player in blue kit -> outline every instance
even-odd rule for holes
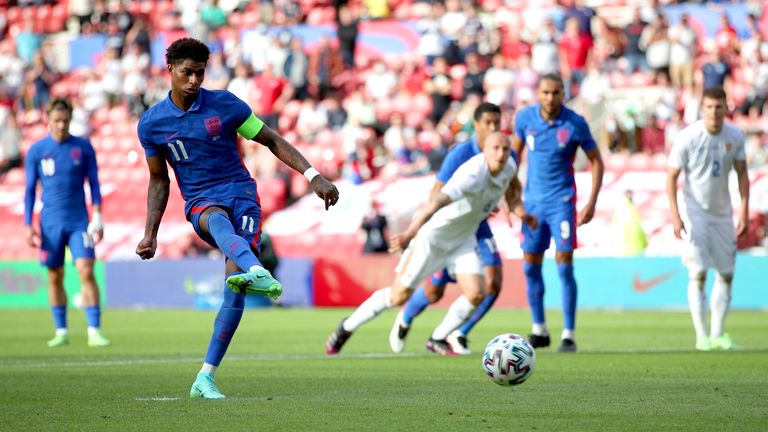
[[[60,347],[69,344],[67,321],[67,297],[63,286],[65,249],[69,247],[81,281],[81,294],[88,325],[88,345],[92,347],[107,347],[111,342],[103,336],[100,327],[101,314],[99,290],[94,275],[94,264],[95,258],[94,243],[103,237],[101,210],[101,199],[95,153],[89,140],[69,135],[69,129],[73,108],[67,99],[57,98],[50,101],[47,108],[50,135],[32,145],[26,156],[25,222],[27,242],[32,247],[41,247],[40,262],[48,268],[49,286],[49,300],[56,330],[55,335],[48,343],[48,347]],[[41,199],[43,206],[40,219],[40,232],[32,223],[38,179],[42,187]],[[90,188],[92,214],[90,223],[83,184],[87,178]]]
[[[307,177],[313,190],[325,203],[325,208],[336,204],[339,194],[335,186],[318,173],[296,149],[273,131],[254,115],[248,105],[227,91],[210,91],[201,87],[210,53],[206,45],[196,39],[184,38],[171,44],[166,51],[167,68],[171,78],[171,90],[167,98],[145,112],[138,125],[138,135],[145,152],[150,174],[148,190],[148,213],[144,237],[137,246],[136,252],[143,260],[155,256],[159,226],[168,201],[170,181],[166,162],[173,168],[182,194],[186,202],[185,213],[197,234],[205,241],[221,250],[225,254],[226,285],[224,301],[214,323],[214,330],[203,366],[190,391],[191,397],[224,398],[216,386],[213,376],[223,357],[242,317],[245,293],[257,293],[276,299],[282,292],[282,287],[262,265],[258,259],[261,224],[261,212],[256,184],[243,164],[237,149],[237,135],[263,144],[281,161]]]
[[[575,320],[577,300],[577,288],[573,268],[573,252],[576,247],[576,227],[589,222],[593,217],[598,196],[601,187],[604,167],[599,150],[583,117],[563,105],[564,88],[562,79],[557,74],[547,74],[540,78],[537,90],[538,103],[521,110],[516,116],[513,148],[521,159],[524,149],[528,149],[528,165],[524,199],[526,211],[540,220],[537,229],[522,225],[524,260],[524,271],[527,282],[527,293],[532,315],[532,332],[528,341],[536,348],[549,346],[550,340],[544,313],[544,283],[542,275],[543,258],[552,236],[555,242],[557,266],[562,288],[564,324],[559,352],[575,352]],[[577,198],[573,167],[573,162],[578,148],[582,148],[591,163],[592,187],[588,202],[577,215],[575,207]]]
[[[484,268],[486,284],[484,299],[466,322],[448,336],[446,340],[453,352],[457,354],[471,354],[467,342],[467,335],[475,325],[491,308],[498,296],[502,285],[502,265],[494,237],[487,220],[483,220],[476,231],[477,250]],[[476,136],[452,148],[441,165],[436,177],[431,196],[437,195],[454,173],[461,165],[474,156],[481,153],[486,137],[500,129],[501,111],[497,105],[488,102],[478,105],[473,114]],[[428,278],[413,294],[397,316],[390,335],[390,345],[394,352],[402,352],[407,335],[414,319],[425,310],[427,306],[441,300],[447,284],[456,280],[445,270],[443,270]],[[511,157],[516,160],[516,155],[512,154]]]

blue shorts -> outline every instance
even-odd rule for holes
[[[554,237],[556,250],[566,252],[576,250],[577,240],[576,235],[575,200],[541,203],[534,203],[528,202],[524,203],[526,211],[538,219],[538,226],[536,230],[532,230],[528,225],[522,224],[523,239],[521,245],[522,250],[527,253],[537,254],[542,253],[548,249],[551,237]]]
[[[190,212],[187,217],[199,237],[214,248],[219,248],[214,239],[208,234],[203,232],[199,224],[202,213],[209,207],[220,207],[226,211],[237,235],[245,239],[254,251],[259,252],[260,248],[261,224],[261,209],[259,204],[251,197],[245,198],[234,198],[213,200],[209,199],[201,199],[190,203]]]
[[[500,266],[502,262],[494,237],[491,235],[490,237],[478,238],[477,241],[478,242],[476,250],[484,267],[496,266]],[[435,273],[434,273],[431,279],[432,284],[436,286],[443,286],[449,283],[455,283],[456,279],[449,273],[448,269],[444,269]]]
[[[40,263],[44,266],[50,269],[62,267],[64,263],[66,245],[69,247],[73,260],[82,259],[95,259],[95,252],[93,238],[87,233],[88,221],[83,222],[66,226],[59,224],[41,224],[41,240]]]

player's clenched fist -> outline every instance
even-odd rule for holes
[[[326,211],[331,206],[335,205],[339,198],[339,193],[337,187],[320,175],[316,175],[312,180],[311,185],[313,190],[317,196],[324,200]]]
[[[157,246],[157,242],[156,238],[152,237],[144,237],[138,245],[136,249],[136,253],[140,258],[145,260],[153,258],[155,254]]]

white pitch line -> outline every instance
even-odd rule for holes
[[[30,369],[76,367],[106,367],[163,364],[196,363],[202,361],[202,357],[175,357],[173,358],[145,358],[117,360],[96,360],[49,362],[27,363],[14,363],[0,364],[0,370],[9,369]],[[414,353],[410,352],[397,354],[391,353],[375,353],[345,354],[330,356],[322,354],[306,355],[297,354],[293,355],[276,354],[270,355],[235,355],[226,357],[227,362],[238,361],[255,361],[259,362],[289,360],[329,360],[359,358],[363,359],[421,357],[436,356],[430,353]],[[590,350],[581,351],[576,355],[605,354],[671,354],[698,353],[698,351],[681,349],[661,349]],[[755,352],[766,351],[765,347],[745,349],[735,352]],[[540,354],[552,354],[552,350],[543,350]],[[479,358],[481,354],[477,353],[472,356]]]
[[[139,401],[175,401],[182,400],[182,398],[178,397],[168,397],[162,396],[164,397],[135,397],[134,400]]]
[[[185,363],[202,361],[201,357],[177,357],[175,358],[156,358],[113,360],[64,361],[60,362],[16,363],[0,364],[0,369],[28,369],[74,367],[101,367],[124,366]],[[328,360],[350,358],[390,358],[424,356],[428,354],[403,353],[399,354],[389,353],[365,353],[363,354],[350,354],[331,356],[322,354],[312,355],[284,355],[280,354],[268,355],[239,356],[235,355],[226,357],[228,362],[235,361],[268,361],[291,360]]]

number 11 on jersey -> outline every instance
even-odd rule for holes
[[[175,143],[167,143],[170,149],[173,154],[175,161],[188,160],[189,158],[188,154],[185,148],[184,143],[180,140],[176,140]]]

